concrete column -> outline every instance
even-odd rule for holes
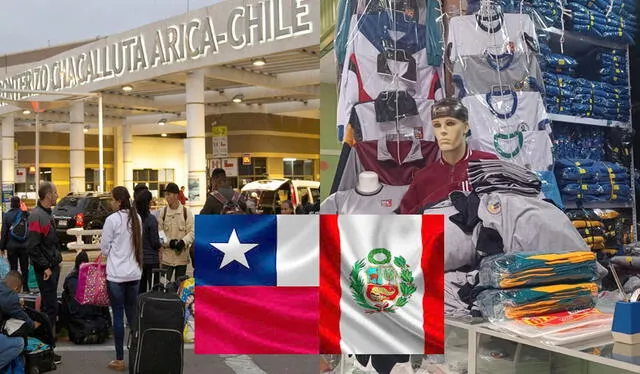
[[[204,73],[201,69],[200,71],[191,72],[187,74],[186,91],[186,115],[187,125],[188,179],[187,189],[189,201],[191,208],[194,212],[198,212],[204,204],[206,197],[207,176],[206,174],[205,113],[204,90]]]
[[[123,126],[123,155],[124,163],[124,186],[129,190],[132,195],[133,192],[133,152],[132,147],[133,139],[131,125],[127,124]]]
[[[14,115],[9,115],[2,120],[2,140],[1,144],[2,150],[2,184],[10,184],[15,192],[15,154],[14,143],[15,139],[14,128]]]
[[[84,120],[84,102],[76,102],[71,105],[70,116],[70,192],[77,193],[86,191],[85,176],[85,139],[83,130],[85,125]]]
[[[114,168],[115,186],[124,186],[124,169],[123,146],[123,125],[113,127],[114,141]]]

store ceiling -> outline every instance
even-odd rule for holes
[[[264,66],[254,66],[253,59],[247,59],[205,69],[205,98],[207,114],[216,114],[250,112],[270,113],[283,115],[319,119],[320,79],[320,65],[319,46],[263,56],[266,61]],[[103,97],[104,123],[107,128],[128,123],[132,124],[133,133],[137,135],[168,133],[166,134],[185,133],[185,109],[187,72],[182,72],[131,83],[133,91],[124,93],[119,85],[101,91]],[[69,131],[69,105],[59,108],[52,108],[39,115],[40,123],[47,124],[48,131]],[[97,133],[98,104],[96,99],[88,99],[85,103],[85,120],[88,124],[90,133]],[[36,115],[16,112],[16,126],[26,126],[32,130]],[[243,96],[243,103],[233,103],[233,98],[239,95]],[[156,124],[161,119],[166,119],[167,123],[164,127]]]

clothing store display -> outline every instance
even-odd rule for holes
[[[471,315],[480,316],[480,311],[462,295],[465,295],[465,290],[473,289],[478,283],[478,270],[470,272],[458,271],[453,271],[445,272],[444,277],[444,293],[445,315],[449,317],[459,318]],[[465,301],[461,300],[465,298]]]
[[[378,190],[370,193],[360,192],[357,188],[343,191],[336,192],[323,201],[320,207],[320,214],[391,214],[397,209],[404,194],[410,186],[390,186],[381,184]]]
[[[474,151],[468,148],[465,157],[455,165],[450,165],[441,159],[420,170],[416,173],[409,189],[403,198],[400,208],[400,214],[413,214],[418,213],[421,209],[444,199],[453,191],[470,191],[471,187],[468,181],[467,174],[467,168],[469,161],[485,159],[495,159],[496,157],[492,154],[479,151]],[[439,181],[435,185],[433,181]]]
[[[578,252],[551,253],[531,252],[524,252],[496,255],[483,259],[479,271],[479,285],[488,287],[505,289],[509,288],[551,285],[561,283],[573,282],[577,283],[595,281],[597,277],[596,255],[591,252]]]

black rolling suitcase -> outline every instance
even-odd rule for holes
[[[134,321],[129,346],[129,374],[182,374],[184,350],[183,333],[185,324],[184,319],[184,305],[176,293],[167,291],[166,281],[162,284],[154,286],[153,290],[138,296],[137,305],[138,318]],[[153,271],[163,273],[160,269]]]

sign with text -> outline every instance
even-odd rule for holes
[[[15,171],[15,180],[14,180],[16,184],[26,183],[26,178],[27,172],[26,168],[16,168]]]
[[[242,164],[246,166],[247,165],[251,165],[252,162],[251,158],[251,154],[249,153],[244,153],[242,156]]]
[[[17,74],[0,79],[0,89],[50,91],[57,91],[91,85],[88,91],[104,88],[119,83],[136,81],[170,73],[216,65],[257,55],[266,55],[275,51],[299,48],[316,44],[319,39],[319,0],[232,0],[222,2],[189,13],[188,18],[183,15],[174,17],[127,32],[111,36],[61,54],[34,65],[25,71],[16,70]],[[3,93],[4,97],[11,100],[19,100],[37,95],[22,93]],[[245,52],[250,48],[252,52]]]
[[[238,158],[227,158],[225,159],[213,159],[211,165],[211,170],[217,168],[221,168],[225,170],[226,176],[231,177],[235,177],[239,175],[238,168]]]
[[[212,153],[214,158],[224,158],[228,157],[228,135],[227,137],[228,130],[226,126],[213,126],[212,129]]]

